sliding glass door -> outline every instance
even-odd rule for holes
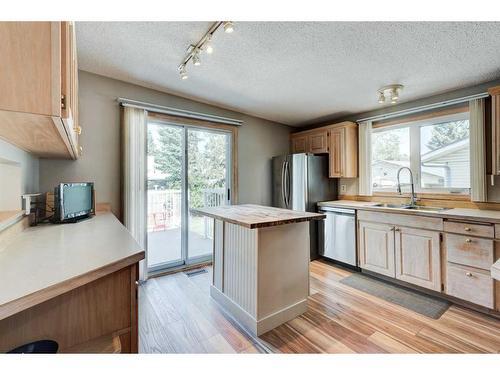
[[[218,206],[230,203],[231,179],[231,132],[197,127],[183,126],[161,122],[148,122],[147,158],[148,162],[147,185],[147,203],[148,225],[147,231],[148,269],[153,272],[168,268],[207,261],[212,258],[213,220],[192,213],[189,209],[194,208]]]

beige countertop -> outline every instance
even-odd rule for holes
[[[249,228],[259,228],[286,224],[314,220],[320,220],[325,218],[326,216],[322,214],[297,211],[292,210],[258,205],[245,204],[243,205],[222,206],[207,208],[191,209],[191,212],[211,217],[220,220],[243,226]]]
[[[375,205],[380,202],[369,202],[344,200],[320,202],[319,201],[318,206],[325,206],[356,209],[385,212],[424,216],[445,218],[448,219],[458,219],[485,222],[500,223],[500,211],[463,208],[453,208],[437,212],[425,211],[420,211],[397,208],[377,207]]]
[[[45,224],[29,228],[18,234],[7,246],[0,250],[0,319],[37,304],[120,269],[144,259],[144,251],[115,216],[110,213],[103,213],[75,224]]]

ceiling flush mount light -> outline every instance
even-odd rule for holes
[[[396,104],[398,101],[400,97],[400,92],[404,87],[403,85],[397,84],[391,84],[393,85],[388,85],[383,87],[378,90],[378,102],[381,104],[385,103],[386,99],[389,98],[391,103],[392,104]]]
[[[199,41],[195,44],[189,45],[187,49],[187,53],[178,68],[180,73],[180,77],[184,80],[188,78],[186,66],[191,61],[193,65],[197,66],[201,65],[201,58],[200,56],[202,52],[206,52],[208,54],[212,54],[214,50],[212,42],[213,37],[215,32],[222,26],[226,33],[232,33],[234,30],[234,23],[231,21],[218,21],[213,23],[209,29]]]
[[[224,24],[224,31],[227,33],[232,33],[234,30],[234,26],[233,22],[229,21],[225,21]]]

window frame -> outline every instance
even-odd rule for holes
[[[435,194],[455,196],[470,196],[471,188],[423,188],[421,185],[421,145],[420,140],[421,128],[425,126],[429,126],[444,122],[452,121],[463,120],[465,114],[465,119],[469,120],[470,127],[470,115],[469,110],[455,113],[443,115],[438,115],[434,117],[428,117],[424,119],[412,121],[404,121],[404,119],[399,123],[388,125],[380,125],[373,128],[371,133],[376,133],[394,129],[409,128],[410,160],[410,168],[412,171],[414,179],[415,192],[419,194]],[[372,187],[372,191],[373,195],[381,195],[389,193],[397,194],[394,188],[386,188]],[[403,189],[403,194],[409,193],[409,189]],[[371,165],[370,172],[373,181],[373,170]],[[371,147],[372,151],[371,160],[373,160],[373,147]],[[470,146],[470,136],[469,138],[469,148]],[[469,175],[470,173],[470,163],[469,165]]]

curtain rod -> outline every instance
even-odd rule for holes
[[[356,120],[356,122],[369,121],[378,121],[393,118],[416,113],[430,110],[446,106],[449,106],[462,103],[467,102],[471,100],[484,98],[490,95],[486,92],[481,93],[459,98],[444,101],[412,108],[379,115],[360,119]]]
[[[242,126],[243,121],[230,118],[207,114],[191,111],[168,107],[160,105],[124,98],[118,97],[117,102],[121,105],[125,107],[137,108],[159,113],[175,116],[186,118],[192,118],[192,119],[208,121],[238,126]]]

